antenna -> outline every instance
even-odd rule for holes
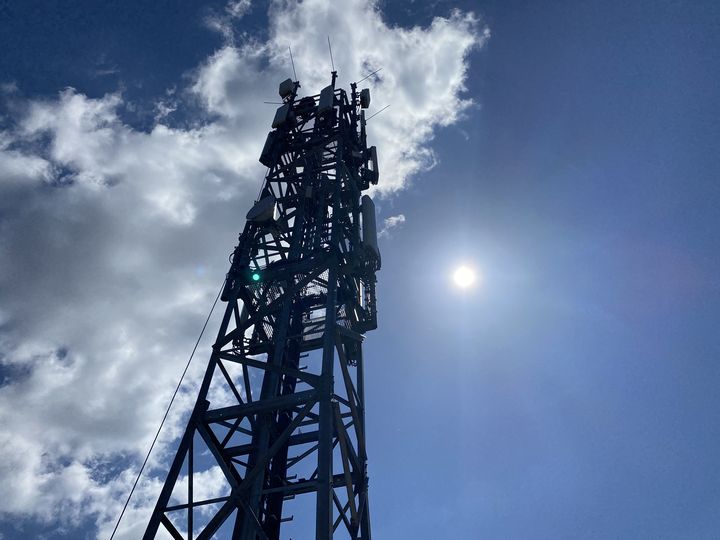
[[[295,81],[297,81],[298,80],[295,69],[294,62],[292,54],[291,48],[292,47],[288,46],[291,61],[294,77]]]
[[[327,38],[330,56],[331,61],[332,71],[335,72],[334,62],[333,57],[330,39],[329,35],[328,34]]]
[[[390,105],[389,103],[388,105],[378,111],[369,117],[365,120],[366,122],[368,121],[382,112],[387,109]]]
[[[226,530],[225,540],[284,540],[293,529],[284,529],[296,510],[302,513],[301,523],[315,526],[304,535],[314,540],[371,539],[364,418],[363,343],[359,338],[377,327],[376,272],[380,269],[375,208],[371,198],[361,194],[380,180],[376,146],[368,146],[364,125],[357,129],[358,118],[356,89],[351,102],[334,81],[316,97],[298,98],[286,79],[283,89],[285,105],[276,113],[258,161],[267,168],[259,197],[248,213],[217,302],[226,303],[216,342],[223,349],[211,351],[203,381],[197,392],[195,404],[144,533],[133,535],[134,539],[186,538],[207,539]],[[221,507],[209,521],[199,518],[197,508],[220,501]],[[299,363],[309,353],[320,369],[306,374]],[[180,491],[184,481],[188,504],[177,505],[172,495]],[[232,407],[215,396],[215,388],[236,398]],[[297,464],[301,471],[317,469],[308,480],[291,474]],[[209,478],[203,472],[215,467],[232,474]],[[210,490],[231,496],[207,500],[203,494]],[[229,376],[225,365],[231,362],[242,372]],[[363,299],[350,310],[344,308],[352,298]],[[342,377],[332,376],[335,364],[342,368]],[[335,104],[343,114],[327,114]],[[333,489],[344,491],[342,504]],[[262,359],[264,351],[273,351],[271,358]],[[334,485],[343,477],[344,487]],[[289,259],[303,262],[282,264]],[[289,114],[295,104],[297,115]],[[315,316],[322,309],[326,317]],[[194,531],[182,536],[179,531]]]

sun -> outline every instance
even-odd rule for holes
[[[473,285],[476,281],[476,274],[474,270],[467,266],[463,265],[456,268],[453,274],[453,280],[456,286],[463,288],[467,288]]]

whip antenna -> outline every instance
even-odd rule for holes
[[[288,47],[291,61],[294,77],[295,81],[297,81],[298,80],[295,69],[294,62],[292,54],[291,48],[290,46]]]
[[[329,51],[330,55],[332,69],[333,73],[335,70],[333,57],[330,39],[329,34],[327,37]]]

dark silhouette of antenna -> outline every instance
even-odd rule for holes
[[[314,95],[298,97],[299,81],[283,80],[278,87],[282,103],[277,110],[259,160],[267,169],[259,197],[246,216],[219,299],[227,304],[197,399],[142,540],[161,538],[205,540],[221,537],[227,540],[279,540],[285,538],[371,540],[366,448],[363,335],[377,327],[376,274],[380,267],[374,202],[362,193],[379,180],[377,149],[367,145],[365,112],[370,105],[370,90],[351,83],[349,92],[336,86],[333,53],[332,83]],[[296,512],[312,511],[302,519],[302,531],[287,529]],[[203,474],[216,468],[221,476]]]

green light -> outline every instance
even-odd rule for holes
[[[253,281],[259,281],[260,279],[260,274],[256,272],[252,274],[252,277]]]

